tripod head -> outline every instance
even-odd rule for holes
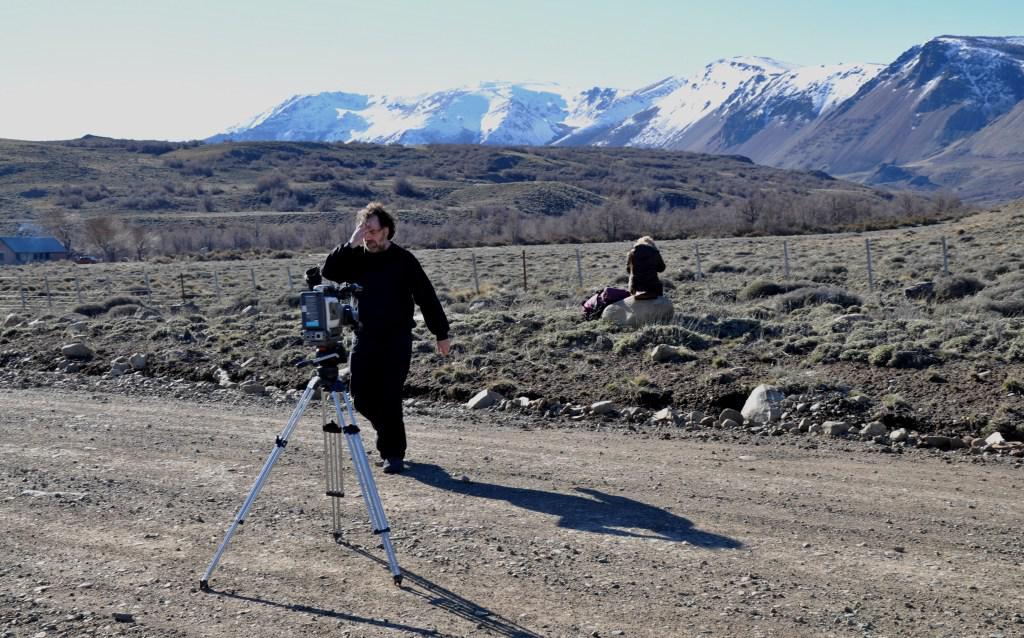
[[[316,376],[324,387],[330,390],[347,391],[347,380],[341,378],[338,365],[347,362],[347,353],[343,344],[338,341],[316,347],[314,357],[297,363],[296,367],[304,367],[317,364]]]

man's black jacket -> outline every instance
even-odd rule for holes
[[[369,252],[362,246],[352,247],[347,243],[338,246],[327,257],[321,270],[324,277],[333,281],[359,284],[364,290],[358,295],[360,320],[362,327],[360,334],[372,335],[408,333],[415,324],[413,317],[414,303],[420,307],[427,327],[439,340],[448,339],[449,324],[433,287],[418,261],[412,253],[393,243],[383,252]]]

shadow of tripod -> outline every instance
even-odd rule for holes
[[[542,635],[533,632],[483,606],[453,592],[405,568],[402,572],[405,578],[403,589],[423,599],[431,605],[464,619],[476,623],[479,628],[507,638],[542,638]],[[339,544],[372,561],[383,564],[383,560],[372,554],[362,547],[340,539]]]
[[[457,635],[442,633],[434,630],[360,616],[332,610],[297,604],[291,604],[230,592],[221,591],[208,587],[206,592],[229,598],[246,602],[259,604],[294,612],[315,615],[319,617],[334,619],[418,635],[442,638],[461,638]],[[384,562],[374,556],[363,554],[378,562]],[[528,637],[534,634],[523,634]]]

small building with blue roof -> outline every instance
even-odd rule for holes
[[[64,259],[68,258],[68,251],[59,240],[53,237],[19,237],[0,237],[0,265],[16,265],[25,264],[37,261],[44,261]]]

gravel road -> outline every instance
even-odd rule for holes
[[[518,417],[431,406],[407,410],[412,464],[405,475],[375,474],[405,578],[402,588],[394,586],[349,468],[343,541],[331,539],[330,501],[324,494],[319,407],[308,412],[210,582],[213,592],[200,592],[198,582],[293,406],[139,397],[107,392],[0,387],[0,517],[0,636],[848,636],[1024,636],[1024,517],[1020,506],[1024,477],[1020,464],[929,451],[885,455],[868,444],[846,445],[742,436],[731,439],[619,428],[553,428]],[[372,451],[372,431],[363,436]]]

